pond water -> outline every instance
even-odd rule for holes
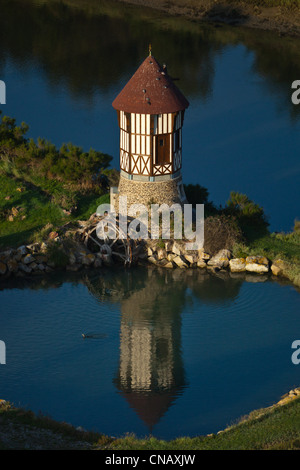
[[[170,75],[179,79],[178,84],[191,104],[185,115],[183,142],[183,175],[185,183],[198,183],[209,190],[211,200],[218,205],[226,203],[232,190],[244,193],[264,208],[271,224],[271,230],[288,231],[292,229],[295,218],[299,216],[299,188],[300,106],[293,105],[291,99],[291,83],[300,78],[300,39],[280,37],[276,34],[231,27],[217,27],[165,16],[158,12],[103,0],[89,0],[88,5],[82,0],[71,1],[73,8],[60,2],[2,0],[0,20],[0,78],[6,82],[8,104],[1,106],[3,112],[29,124],[31,138],[44,137],[59,145],[71,141],[87,150],[91,147],[114,156],[113,165],[119,169],[119,131],[116,114],[110,104],[147,55],[149,41],[157,61],[167,64]]]
[[[290,285],[282,285],[267,278],[253,275],[231,277],[225,274],[218,277],[196,270],[166,270],[140,267],[135,269],[104,270],[100,272],[88,272],[68,277],[64,275],[12,283],[2,286],[0,293],[1,317],[1,339],[6,342],[7,364],[0,367],[1,397],[64,421],[116,437],[130,431],[139,436],[151,434],[158,437],[168,439],[183,435],[193,436],[218,431],[253,409],[268,406],[279,399],[281,395],[299,384],[299,367],[291,362],[291,345],[300,330],[300,294]],[[95,335],[91,338],[83,338],[82,334]]]
[[[7,364],[0,367],[1,397],[64,421],[115,436],[131,431],[141,436],[151,433],[162,438],[216,432],[251,410],[270,405],[291,388],[299,385],[299,370],[291,361],[291,345],[300,332],[299,293],[289,284],[282,285],[263,277],[212,277],[197,270],[159,271],[151,268],[93,272],[77,275],[4,283],[0,286],[0,339],[6,342]],[[180,78],[178,85],[191,103],[184,119],[183,174],[185,183],[197,183],[208,188],[212,202],[224,205],[231,190],[240,191],[264,207],[273,230],[290,230],[298,214],[299,186],[300,108],[291,103],[291,83],[300,77],[300,40],[238,28],[204,25],[108,1],[74,0],[72,8],[59,2],[1,0],[0,29],[0,79],[6,82],[7,104],[0,106],[2,112],[30,125],[29,137],[44,137],[59,145],[70,141],[86,149],[93,148],[114,155],[113,166],[118,167],[119,129],[112,101],[146,56],[151,41],[154,56],[161,62],[166,62],[171,76]],[[83,339],[82,333],[92,333],[96,337]]]

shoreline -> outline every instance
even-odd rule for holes
[[[180,437],[169,440],[159,440],[150,436],[143,438],[138,438],[134,435],[128,435],[117,437],[108,436],[96,431],[90,431],[78,426],[55,420],[40,413],[36,414],[30,410],[15,406],[5,399],[0,399],[0,417],[1,421],[0,436],[0,450],[106,450],[110,451],[129,450],[148,450],[152,448],[156,450],[164,450],[168,449],[177,450],[253,450],[253,442],[246,446],[234,444],[236,435],[256,432],[256,428],[264,421],[266,429],[274,414],[279,415],[298,405],[300,397],[300,386],[282,395],[278,401],[267,407],[254,410],[247,415],[239,419],[237,423],[215,433],[193,437]],[[289,430],[279,426],[282,440],[278,445],[281,450],[296,446],[295,450],[299,448],[297,435],[292,440],[289,436]],[[255,443],[255,449],[274,450],[272,442],[268,442],[268,437],[261,437],[261,441]]]
[[[300,278],[299,265],[283,259],[279,257],[272,259],[265,254],[254,253],[234,255],[233,251],[225,247],[216,249],[212,252],[203,248],[196,250],[186,250],[186,244],[184,240],[171,239],[166,241],[160,240],[119,240],[112,249],[105,241],[101,243],[92,236],[101,218],[94,213],[87,221],[79,221],[75,224],[68,223],[60,227],[57,232],[53,230],[43,241],[4,250],[0,250],[0,281],[12,278],[22,278],[39,276],[59,270],[70,272],[77,272],[84,268],[92,268],[99,269],[119,264],[125,267],[144,265],[167,269],[201,270],[218,276],[227,275],[233,277],[257,276],[261,281],[270,276],[278,280],[286,280],[299,290],[300,284]]]
[[[222,24],[232,26],[244,27],[258,30],[271,31],[276,33],[280,36],[285,35],[293,37],[300,37],[300,10],[295,8],[290,8],[279,6],[273,6],[269,7],[263,6],[258,7],[256,4],[247,3],[241,0],[235,0],[226,5],[219,0],[212,1],[208,0],[198,0],[196,3],[192,0],[186,0],[184,3],[179,0],[170,0],[166,1],[158,0],[117,0],[118,2],[148,8],[159,11],[172,16],[180,16],[196,22],[204,22],[217,25]]]

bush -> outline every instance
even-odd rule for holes
[[[64,267],[68,264],[69,260],[69,259],[65,252],[64,251],[62,246],[55,242],[51,243],[47,246],[47,253],[49,257],[49,261],[50,261],[56,265],[54,266],[60,267]]]
[[[29,128],[24,122],[18,128],[14,119],[7,116],[3,116],[0,122],[0,160],[11,168],[18,171],[23,171],[27,176],[31,172],[36,177],[45,177],[51,179],[56,179],[77,187],[89,188],[100,186],[103,191],[103,185],[101,181],[101,176],[109,166],[112,160],[112,156],[91,149],[87,152],[71,143],[62,145],[58,150],[55,145],[45,139],[38,138],[36,143],[31,139],[29,140],[24,137]],[[106,174],[104,178],[108,181]]]
[[[224,214],[235,217],[244,237],[245,237],[247,241],[252,241],[268,234],[268,228],[269,224],[263,210],[260,206],[249,199],[247,195],[232,191],[230,194],[230,198],[227,202],[227,207],[223,210]]]
[[[184,188],[186,196],[188,203],[192,205],[195,209],[196,204],[204,204],[205,206],[205,215],[212,215],[217,213],[218,212],[212,202],[208,201],[209,192],[206,188],[198,184],[187,184],[189,185],[184,185]]]
[[[216,253],[220,250],[225,248],[231,250],[235,244],[242,241],[242,234],[240,229],[234,218],[221,214],[222,215],[210,216],[205,219],[204,228],[204,247],[205,251],[212,255]]]
[[[76,208],[77,207],[78,197],[75,193],[64,190],[64,191],[55,191],[52,197],[52,202],[57,205],[63,209],[73,212]]]

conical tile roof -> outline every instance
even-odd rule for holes
[[[150,55],[144,61],[113,102],[112,105],[116,110],[120,110],[131,113],[148,114],[158,114],[175,112],[183,110],[189,106],[189,103],[181,92],[176,86],[164,67],[161,66],[154,57]]]

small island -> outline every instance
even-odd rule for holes
[[[292,84],[297,82],[300,27],[299,0],[221,1],[75,0],[14,0],[4,3],[1,24],[4,42],[0,63],[0,103],[0,290],[3,313],[0,347],[0,369],[3,386],[0,398],[0,449],[101,450],[116,454],[120,450],[182,451],[215,450],[300,450],[299,393],[296,373],[300,363],[297,307],[300,285],[300,223],[292,193],[299,167],[294,157],[300,106],[291,102]],[[24,92],[23,78],[33,96],[33,108],[51,136],[51,123],[57,119],[53,136],[74,135],[80,145],[69,142],[57,145],[30,130],[36,123],[20,122],[20,108],[28,116],[28,103],[7,114],[12,90]],[[269,188],[277,205],[289,193],[280,210],[287,208],[286,226],[274,227]],[[49,120],[41,104],[51,100],[56,104]],[[259,191],[259,182],[272,178],[279,184]],[[220,185],[228,191],[221,203],[213,197]],[[95,132],[104,145],[86,146]],[[264,105],[271,107],[264,116],[260,101],[269,92]],[[225,88],[226,81],[236,73],[234,87]],[[235,177],[226,181],[219,165]],[[60,104],[68,117],[61,125]],[[156,59],[170,57],[170,66]]]

